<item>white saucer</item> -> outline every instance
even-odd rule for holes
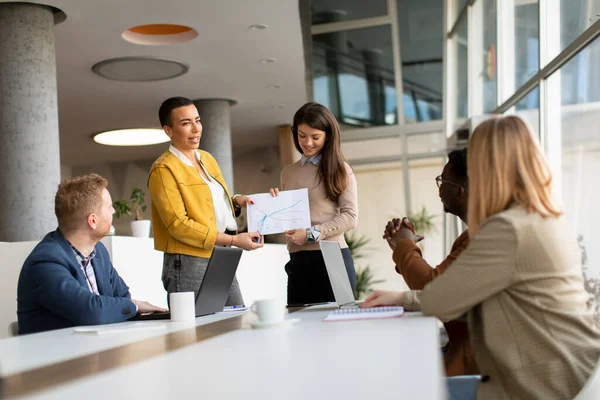
[[[249,324],[252,328],[257,329],[263,329],[275,327],[286,326],[290,326],[293,324],[300,322],[300,318],[291,318],[276,322],[261,322],[259,321],[249,322]]]

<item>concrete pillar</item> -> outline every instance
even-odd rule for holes
[[[26,3],[0,3],[0,221],[0,241],[20,241],[39,240],[48,232],[58,227],[54,212],[54,198],[61,175],[60,165],[58,119],[54,26],[53,11],[49,7]]]
[[[284,125],[279,127],[279,142],[280,160],[280,164],[281,168],[300,160],[301,155],[298,151],[295,146],[291,129],[291,125]]]
[[[230,106],[236,103],[235,101],[224,99],[199,99],[193,101],[198,110],[203,126],[203,131],[200,143],[200,148],[212,154],[217,161],[224,177],[232,196],[235,192],[234,189],[232,147],[230,116]]]

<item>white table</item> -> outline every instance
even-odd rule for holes
[[[72,328],[68,328],[0,340],[0,377],[22,372],[95,353],[173,332],[189,329],[190,324],[165,321],[145,321],[150,327],[158,324],[166,328],[161,330],[135,331],[122,334],[93,335],[89,334],[74,333]],[[222,312],[202,317],[195,318],[195,326],[205,325],[210,323],[245,314],[244,312]],[[104,326],[124,326],[141,323],[141,320],[136,322],[126,322]]]
[[[394,319],[336,322],[322,322],[328,311],[321,306],[294,313],[287,318],[301,318],[300,322],[292,326],[260,330],[239,329],[142,361],[95,374],[34,394],[29,398],[52,399],[115,399],[126,398],[163,399],[192,398],[222,399],[396,399],[445,399],[445,391],[437,322],[434,318],[411,315]]]

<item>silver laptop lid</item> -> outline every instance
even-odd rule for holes
[[[340,306],[351,304],[355,302],[355,300],[348,275],[345,266],[340,246],[338,242],[326,241],[320,241],[319,243],[327,271],[336,301],[336,303]]]

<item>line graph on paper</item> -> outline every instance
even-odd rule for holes
[[[248,232],[258,232],[264,235],[284,232],[289,229],[304,228],[310,227],[310,215],[307,189],[297,189],[299,190],[281,191],[278,196],[274,197],[267,193],[249,195],[254,203],[254,205],[248,205]]]

